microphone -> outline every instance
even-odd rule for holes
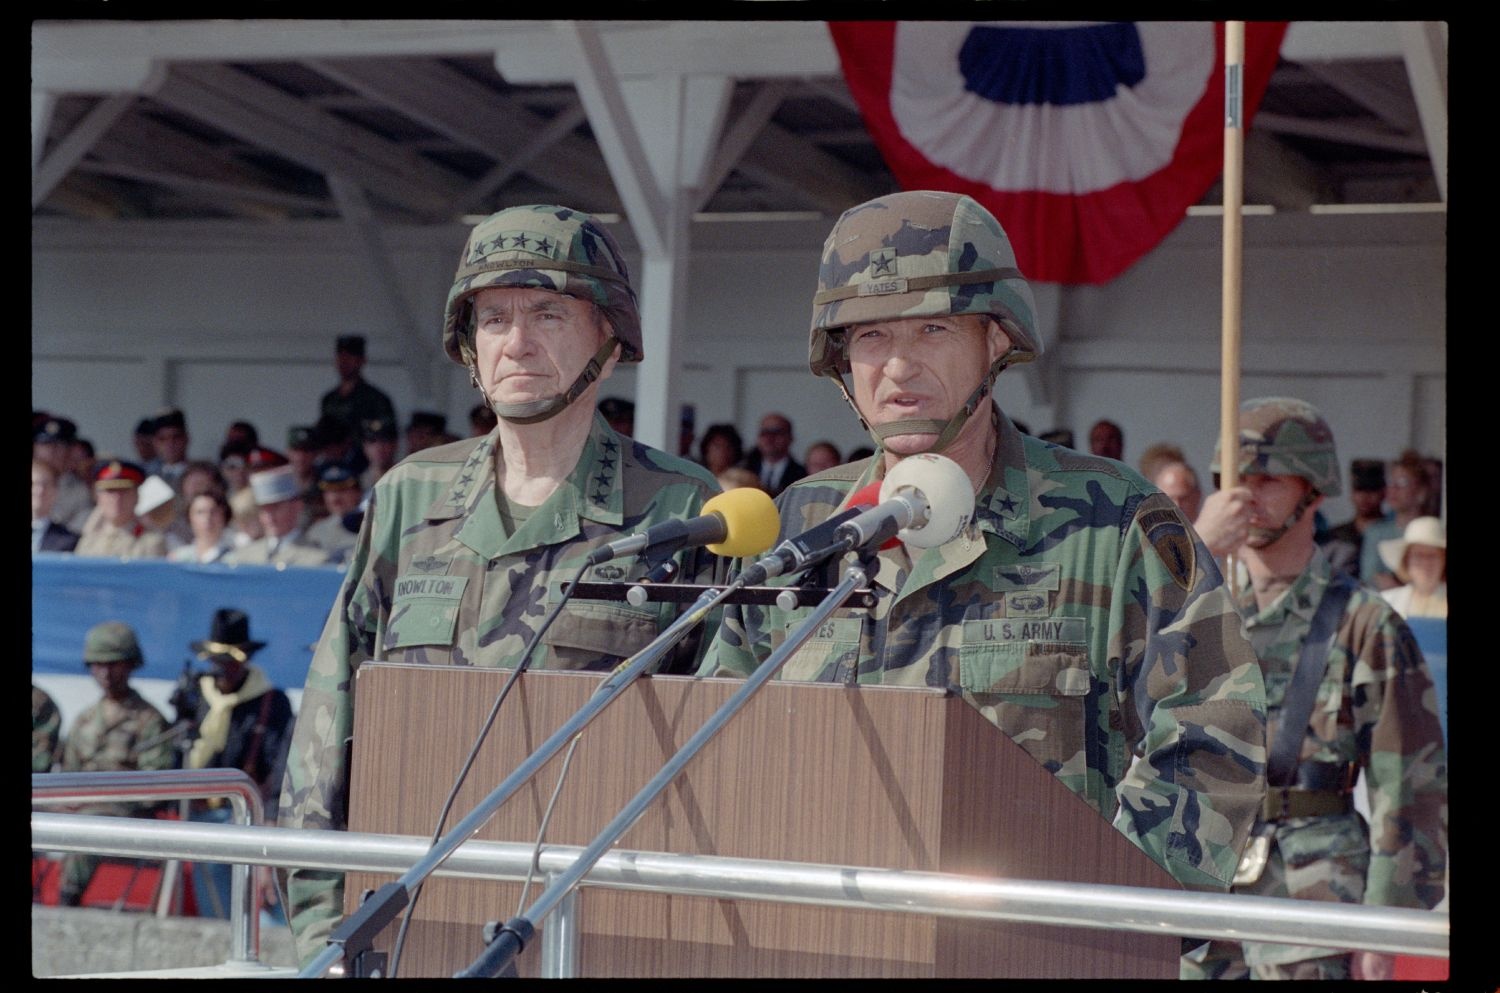
[[[704,514],[687,520],[665,521],[646,530],[614,541],[595,549],[587,558],[587,566],[594,566],[624,555],[634,555],[646,551],[671,552],[684,547],[706,546],[716,555],[736,558],[757,553],[769,547],[779,530],[779,514],[769,495],[756,487],[740,487],[717,494],[703,505]]]
[[[836,539],[850,549],[884,542],[894,536],[911,547],[924,548],[937,547],[953,539],[967,527],[974,511],[974,491],[966,473],[952,460],[933,452],[904,457],[887,475],[880,489],[881,503],[841,525],[836,532]]]
[[[838,528],[858,516],[862,509],[874,506],[877,502],[881,483],[877,481],[851,494],[846,500],[842,510],[810,529],[796,536],[786,539],[769,554],[745,570],[738,579],[738,586],[758,585],[769,578],[812,565],[848,549],[836,544]]]

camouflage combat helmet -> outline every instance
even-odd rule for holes
[[[1340,471],[1332,431],[1317,409],[1303,400],[1285,397],[1269,397],[1249,400],[1241,404],[1239,425],[1240,455],[1238,470],[1240,476],[1257,475],[1295,476],[1305,479],[1317,495],[1336,496],[1341,493]],[[1217,475],[1221,470],[1221,445],[1216,444],[1210,470]]]
[[[1020,271],[1008,236],[990,212],[967,195],[929,191],[908,191],[880,197],[846,211],[835,225],[824,245],[812,315],[809,362],[813,374],[833,378],[878,445],[895,433],[934,433],[940,436],[931,451],[944,449],[987,396],[996,376],[1009,364],[1032,360],[1043,352],[1031,289]],[[995,361],[962,409],[947,422],[932,420],[899,421],[872,429],[859,411],[842,377],[849,369],[843,329],[852,324],[925,316],[953,316],[969,314],[993,316],[1011,338],[1012,348]]]
[[[106,621],[95,626],[86,633],[83,657],[84,663],[132,662],[132,669],[142,666],[144,662],[136,635],[130,626],[120,621]]]
[[[484,288],[510,286],[551,290],[591,301],[601,307],[614,333],[565,393],[548,399],[519,404],[493,404],[498,416],[513,423],[533,423],[554,416],[585,391],[618,345],[620,362],[638,362],[644,357],[639,314],[626,263],[616,241],[595,217],[561,206],[531,205],[505,208],[475,225],[468,238],[447,300],[443,334],[444,349],[452,360],[467,367],[476,386],[479,382],[473,343],[473,295]]]

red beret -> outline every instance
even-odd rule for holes
[[[94,477],[94,485],[96,489],[126,489],[140,486],[146,478],[143,469],[134,463],[113,460],[100,466],[96,471]]]

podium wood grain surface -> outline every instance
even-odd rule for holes
[[[961,873],[990,877],[1179,888],[1172,878],[965,702],[937,691],[771,681],[698,754],[617,844],[625,849]],[[1180,941],[1173,936],[585,888],[579,889],[580,976],[937,977],[941,976],[1176,978]],[[508,672],[494,669],[368,663],[359,669],[351,786],[350,830],[432,837],[442,805]],[[742,683],[736,680],[659,677],[638,680],[586,727],[571,763],[544,840],[553,845],[587,846]],[[423,886],[399,965],[399,977],[451,976],[481,954],[483,922],[513,917],[540,896],[546,881],[538,878],[521,904],[521,884],[430,877]],[[445,831],[459,821],[587,702],[603,674],[538,672],[524,674],[514,687],[452,808]],[[532,843],[563,766],[563,748],[476,833],[480,839]],[[351,872],[345,906],[352,909],[360,893],[395,876]],[[516,961],[522,975],[535,975],[540,933]],[[389,950],[398,925],[391,925],[376,944]]]

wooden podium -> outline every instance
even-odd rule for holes
[[[1170,876],[963,700],[936,691],[771,681],[749,700],[618,843],[625,849],[960,873],[984,877],[1181,888]],[[579,975],[593,976],[1177,978],[1180,938],[1104,930],[584,888],[578,892]],[[431,837],[444,800],[505,678],[506,670],[367,663],[358,672],[349,829]],[[588,725],[573,758],[544,841],[586,847],[741,684],[737,680],[658,676],[638,680]],[[446,833],[587,702],[604,674],[534,672],[519,678],[451,811]],[[429,877],[423,885],[399,964],[399,976],[450,976],[479,957],[483,922],[516,916],[522,884]],[[562,767],[564,748],[498,810],[477,838],[532,843]],[[350,872],[345,907],[352,910],[360,893],[396,876]],[[535,975],[540,932],[515,961],[522,977]],[[376,947],[391,950],[398,923],[377,938]],[[527,907],[547,885],[538,878],[526,898]]]

